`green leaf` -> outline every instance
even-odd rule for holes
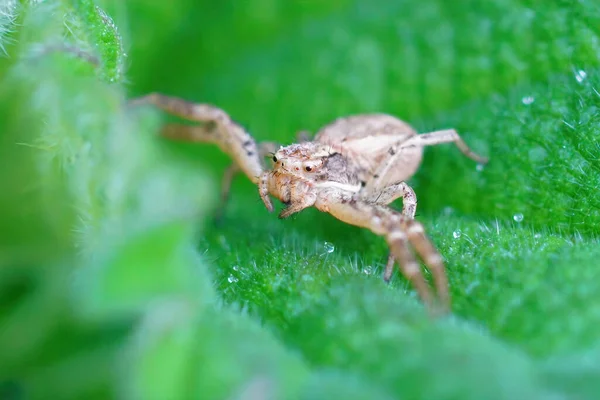
[[[95,48],[100,52],[100,58],[103,64],[104,79],[112,83],[120,82],[123,78],[125,53],[123,47],[122,39],[117,27],[111,17],[101,8],[97,6],[93,0],[79,0],[74,1],[78,16],[82,20],[82,24],[88,35],[92,37],[91,42],[95,44]]]
[[[77,284],[78,295],[86,313],[113,316],[123,314],[127,315],[139,313],[155,302],[171,301],[179,299],[195,299],[203,303],[211,301],[214,295],[208,276],[201,263],[194,261],[195,257],[190,246],[186,244],[186,237],[190,236],[188,222],[173,222],[152,227],[148,227],[138,232],[115,241],[114,245],[107,244],[107,254],[99,255],[96,264],[87,270],[81,271],[81,276]]]
[[[153,4],[142,1],[49,0],[42,2],[9,2],[8,13],[0,8],[0,45],[9,55],[0,59],[0,158],[9,166],[0,173],[0,326],[0,394],[61,398],[334,398],[593,398],[598,390],[596,364],[600,315],[598,252],[598,160],[600,7],[594,2],[468,1],[250,1],[234,5],[177,0]],[[155,110],[129,108],[125,97],[157,91],[220,106],[259,139],[291,143],[297,130],[315,131],[335,118],[353,113],[388,112],[411,123],[421,132],[454,127],[474,150],[491,158],[483,170],[449,144],[427,148],[421,169],[410,182],[420,200],[417,216],[445,260],[452,292],[453,316],[431,322],[408,282],[398,272],[387,286],[380,279],[388,250],[383,239],[311,209],[282,222],[265,210],[254,187],[246,178],[235,179],[224,221],[216,227],[210,217],[218,202],[218,183],[229,160],[213,146],[168,142],[157,137],[163,118]]]
[[[551,358],[544,366],[546,378],[548,385],[556,388],[558,392],[567,393],[582,399],[593,399],[597,394],[600,389],[600,384],[597,379],[600,373],[599,353],[598,344],[585,351],[573,354],[566,355]]]
[[[540,398],[541,388],[535,365],[526,355],[494,340],[480,327],[450,320],[431,323],[421,309],[410,307],[396,296],[379,294],[373,290],[374,284],[366,285],[355,279],[346,283],[332,284],[317,303],[307,307],[293,319],[287,333],[289,341],[302,348],[303,352],[313,363],[347,369],[361,374],[402,398],[487,399],[510,399],[520,396],[531,398]]]
[[[343,398],[349,400],[358,400],[366,398],[380,400],[390,400],[395,398],[383,391],[378,386],[366,381],[359,375],[355,375],[331,369],[318,370],[313,373],[302,393],[301,399],[312,400],[324,400],[334,398]]]
[[[423,207],[438,209],[448,206],[464,213],[475,214],[484,218],[496,217],[506,221],[513,219],[539,229],[547,229],[558,232],[594,235],[600,220],[600,204],[597,196],[600,174],[597,161],[600,156],[596,130],[600,115],[600,96],[596,88],[600,82],[596,69],[585,69],[554,77],[545,84],[517,86],[503,97],[497,96],[486,101],[469,104],[450,114],[443,114],[434,120],[423,123],[425,131],[436,129],[435,126],[450,126],[479,138],[472,143],[490,156],[490,163],[480,171],[452,148],[435,148],[427,155],[428,167],[418,181]],[[444,196],[438,196],[443,187]]]
[[[194,316],[195,310],[182,304],[174,304],[161,308],[157,308],[146,316],[145,322],[136,334],[132,355],[128,358],[132,363],[127,365],[124,379],[125,397],[156,399],[187,399],[191,398],[206,399],[221,399],[243,394],[247,387],[257,379],[266,380],[269,393],[274,398],[294,398],[307,374],[307,368],[297,354],[282,347],[273,337],[254,322],[227,310],[219,310]]]

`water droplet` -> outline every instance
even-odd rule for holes
[[[234,267],[233,265],[233,270],[235,271],[239,271],[239,266],[235,265]]]
[[[462,234],[463,233],[459,230],[457,230],[453,232],[453,237],[456,239],[460,238]]]
[[[537,239],[541,238],[541,234],[540,233],[536,233],[535,235],[534,233],[534,238]]]
[[[587,73],[583,70],[578,70],[575,75],[576,80],[580,83],[583,82],[586,78],[587,77]]]
[[[228,282],[230,283],[233,283],[238,282],[239,279],[231,274],[230,275],[228,278]]]
[[[480,172],[484,170],[484,164],[478,164],[476,165],[476,169],[479,173]]]
[[[518,222],[522,222],[524,218],[523,214],[521,213],[517,213],[516,215],[515,213],[513,217],[514,221]]]
[[[363,269],[363,273],[367,275],[371,275],[373,271],[372,266],[367,266]]]
[[[526,96],[521,99],[523,100],[521,100],[524,105],[528,105],[532,104],[535,100],[536,99],[532,96]]]
[[[325,242],[324,244],[324,248],[327,253],[333,253],[335,249],[334,245],[328,242]]]

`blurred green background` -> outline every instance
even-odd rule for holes
[[[0,5],[0,312],[0,399],[517,399],[595,399],[600,392],[600,248],[598,244],[600,167],[600,3],[555,1],[334,0],[171,1],[5,0]],[[418,216],[446,260],[453,298],[453,315],[432,322],[407,282],[397,273],[389,286],[380,280],[387,253],[383,239],[311,209],[283,222],[267,212],[248,179],[237,177],[223,223],[215,226],[212,217],[219,204],[219,180],[229,161],[216,147],[167,142],[156,135],[167,117],[155,110],[127,108],[126,99],[155,91],[220,106],[259,139],[291,143],[297,130],[315,131],[338,116],[366,112],[389,112],[409,122],[422,132],[454,126],[476,151],[490,157],[490,164],[481,170],[450,145],[427,148],[421,170],[411,181],[419,200]]]

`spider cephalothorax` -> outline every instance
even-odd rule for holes
[[[361,185],[358,176],[358,172],[353,164],[347,160],[347,158],[339,152],[335,151],[329,146],[314,142],[306,142],[298,144],[294,144],[284,147],[280,147],[278,151],[272,156],[273,165],[272,172],[288,175],[313,182],[321,187],[330,186],[333,182],[352,186],[354,191],[360,190]]]
[[[339,190],[354,194],[360,191],[363,186],[353,165],[341,153],[333,152],[331,148],[315,142],[307,142],[282,147],[275,153],[272,159],[274,163],[273,169],[262,173],[259,182],[259,193],[267,208],[273,210],[269,195],[275,197],[288,206],[279,214],[279,218],[286,218],[306,207],[298,208],[312,200],[316,191],[328,189]]]
[[[303,138],[297,143],[282,148],[271,142],[256,143],[252,137],[223,111],[211,105],[190,103],[184,100],[155,93],[136,100],[136,103],[150,103],[168,112],[204,124],[198,125],[167,125],[162,131],[164,136],[174,139],[215,143],[234,158],[234,163],[224,174],[222,194],[224,206],[227,199],[232,178],[240,169],[258,186],[260,196],[269,211],[274,209],[270,196],[278,199],[286,205],[278,217],[286,218],[308,207],[314,207],[346,223],[365,228],[385,238],[390,250],[383,277],[389,282],[396,261],[402,272],[411,282],[430,310],[448,310],[451,304],[443,260],[426,235],[423,226],[414,219],[417,202],[415,192],[404,182],[415,173],[421,162],[424,146],[453,142],[463,154],[480,163],[487,163],[486,159],[472,152],[456,131],[451,129],[419,134],[408,124],[392,116],[384,114],[364,114],[340,118],[322,128],[311,141],[302,131]],[[432,273],[437,295],[437,299],[425,279],[413,253],[413,248]],[[402,213],[392,208],[388,204],[401,197],[403,201]],[[272,168],[266,170],[262,159],[271,154]]]

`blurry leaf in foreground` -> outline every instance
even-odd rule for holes
[[[241,392],[256,379],[266,379],[275,399],[289,398],[297,393],[308,374],[307,368],[298,354],[286,349],[256,322],[225,309],[210,311],[198,314],[196,309],[184,303],[166,303],[150,311],[135,336],[131,352],[125,356],[126,362],[134,362],[124,374],[122,384],[126,398],[163,399],[224,399]]]
[[[158,224],[120,238],[122,241],[106,247],[105,254],[96,256],[95,265],[80,270],[77,286],[78,296],[83,303],[86,313],[101,314],[112,317],[124,313],[140,312],[158,302],[176,299],[196,299],[204,303],[212,300],[214,293],[208,273],[187,241],[191,235],[189,223],[176,221],[171,223]]]
[[[323,369],[314,371],[303,390],[300,399],[305,400],[328,400],[337,398],[347,400],[361,400],[365,399],[376,400],[392,400],[398,398],[392,396],[376,385],[366,381],[359,375],[331,369]]]
[[[396,394],[410,398],[435,399],[513,399],[517,398],[542,399],[543,393],[537,367],[527,355],[491,337],[480,329],[453,319],[431,321],[420,307],[416,307],[398,293],[383,292],[373,289],[381,283],[372,281],[362,282],[357,277],[349,282],[336,282],[314,303],[292,319],[290,328],[286,331],[288,342],[301,348],[306,358],[314,365],[341,368],[358,373]]]
[[[548,385],[566,394],[569,393],[569,398],[578,399],[597,399],[600,392],[600,341],[596,346],[586,351],[559,357],[553,357],[548,360],[542,365]]]

